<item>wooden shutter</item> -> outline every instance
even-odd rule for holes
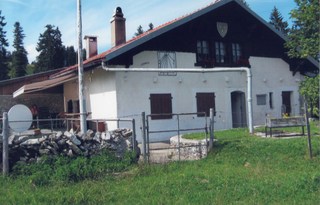
[[[210,108],[213,108],[215,111],[215,94],[213,93],[198,93],[196,94],[197,106],[197,112],[205,112],[208,117],[210,114]],[[203,114],[199,114],[196,116],[200,117],[204,117],[205,115]]]
[[[150,100],[151,110],[151,114],[158,114],[156,115],[151,116],[151,119],[172,119],[172,115],[169,114],[172,114],[172,99],[171,94],[150,94]],[[161,115],[162,114],[164,115]]]

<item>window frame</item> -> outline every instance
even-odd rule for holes
[[[210,54],[210,50],[209,41],[205,40],[197,40],[197,56],[200,58],[200,57],[203,58],[202,56],[208,57]],[[203,60],[201,59],[198,60]]]
[[[239,63],[240,58],[241,60],[242,52],[242,48],[240,44],[238,43],[231,43],[232,57],[231,55],[232,59],[232,63],[236,63],[235,64]]]
[[[215,58],[215,62],[219,64],[224,64],[228,63],[225,61],[227,61],[226,57],[228,56],[227,49],[227,43],[222,41],[215,41],[214,44]]]
[[[265,94],[257,94],[256,97],[258,107],[259,106],[263,106],[267,105],[267,95]]]

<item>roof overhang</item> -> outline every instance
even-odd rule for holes
[[[219,1],[211,4],[211,5],[197,11],[196,12],[186,16],[184,16],[175,20],[171,23],[160,26],[160,28],[156,28],[150,31],[150,33],[146,32],[146,35],[141,35],[141,37],[138,36],[137,39],[131,42],[130,41],[121,46],[121,45],[116,49],[105,56],[105,61],[109,61],[128,51],[132,50],[132,49],[153,39],[171,30],[189,22],[203,15],[213,11],[225,5],[232,3],[236,3],[250,14],[268,28],[278,35],[282,39],[285,41],[287,40],[287,37],[264,20],[248,7],[238,0],[226,0],[222,1]]]
[[[141,37],[137,37],[131,41],[130,41],[113,49],[105,55],[104,61],[106,62],[110,61],[135,48],[171,30],[189,22],[203,15],[218,9],[223,6],[231,3],[235,3],[239,6],[243,8],[247,13],[257,20],[266,27],[277,35],[281,39],[286,42],[289,39],[283,33],[279,31],[269,23],[267,22],[239,0],[225,0],[223,1],[217,1],[208,6],[193,13],[189,15],[179,18],[168,24],[165,24],[146,33],[141,35]],[[315,59],[311,57],[305,58],[314,66],[319,70],[319,63]]]
[[[24,85],[13,93],[13,98],[23,94],[31,93],[43,90],[57,86],[69,81],[71,81],[77,79],[78,77],[75,73],[71,73],[73,74],[70,74],[55,78],[43,81],[27,84]]]

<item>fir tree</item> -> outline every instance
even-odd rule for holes
[[[65,66],[69,66],[74,65],[77,63],[77,54],[73,46],[69,46],[71,47],[66,47],[65,52]]]
[[[138,36],[144,33],[144,31],[141,25],[140,24],[138,28],[137,29],[137,33],[136,31],[135,36]]]
[[[56,28],[52,25],[47,25],[44,33],[40,34],[39,41],[37,45],[36,50],[40,53],[37,57],[36,70],[37,72],[46,71],[63,67],[65,63],[64,58],[64,46],[62,45],[61,34],[59,28]]]
[[[285,21],[284,21],[282,16],[278,9],[275,7],[274,7],[271,13],[270,17],[270,21],[269,23],[275,27],[278,31],[282,32],[282,33],[287,35],[289,31],[288,27],[288,23]]]
[[[6,31],[4,31],[4,27],[6,26],[5,17],[1,15],[1,11],[2,12],[0,9],[0,80],[3,80],[8,78],[8,74],[7,76],[8,70],[8,59],[6,47],[9,45],[6,38]]]
[[[249,4],[244,0],[240,0],[245,6],[249,7]]]
[[[148,31],[153,30],[154,26],[151,22],[149,25],[149,27]]]
[[[12,53],[12,62],[11,62],[9,74],[10,78],[19,77],[24,76],[26,73],[26,69],[28,64],[27,53],[23,45],[23,40],[25,36],[23,33],[23,30],[18,21],[14,25],[14,32],[13,30],[14,35],[14,39],[13,44],[14,50]]]

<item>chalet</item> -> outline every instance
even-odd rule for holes
[[[126,20],[121,8],[117,7],[111,19],[112,37],[112,48],[103,53],[97,54],[97,38],[93,36],[86,36],[87,50],[89,57],[84,63],[84,76],[86,108],[91,114],[92,119],[97,119],[125,117],[133,117],[140,121],[140,113],[145,112],[149,114],[205,112],[208,114],[209,108],[213,107],[215,111],[215,129],[225,129],[248,126],[250,116],[252,125],[264,124],[266,116],[281,117],[284,112],[290,115],[301,115],[301,100],[298,90],[299,84],[303,79],[305,75],[316,75],[319,70],[317,63],[314,59],[290,59],[285,48],[286,37],[275,29],[238,0],[223,0],[212,3],[206,7],[162,25],[140,35],[126,42]],[[41,85],[44,89],[55,86],[59,84],[63,86],[63,92],[64,110],[67,111],[68,106],[78,106],[78,85],[75,79],[77,72],[77,65],[53,73],[49,80],[43,81]],[[175,129],[175,118],[170,115],[158,115],[151,117],[150,125],[158,129],[169,128]],[[14,93],[15,97],[19,98],[21,94],[32,92],[32,84],[23,86]],[[185,121],[185,126],[197,124],[203,119],[203,115],[199,114]],[[250,70],[252,89],[248,91],[248,76],[244,69]],[[167,135],[159,135],[155,140],[169,139]]]

